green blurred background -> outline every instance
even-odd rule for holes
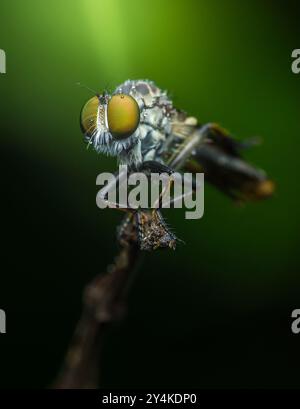
[[[115,228],[122,215],[112,210],[100,211],[95,204],[96,188],[95,179],[98,172],[116,169],[116,160],[86,150],[79,127],[79,111],[91,93],[75,85],[79,81],[99,91],[106,87],[110,89],[127,79],[148,78],[170,92],[176,106],[196,116],[203,122],[216,121],[240,138],[258,135],[263,136],[264,144],[248,153],[248,159],[267,170],[277,184],[276,196],[269,201],[239,207],[206,184],[204,218],[197,221],[185,220],[183,212],[178,210],[169,211],[167,215],[178,236],[186,242],[175,251],[160,251],[146,255],[132,291],[126,320],[111,329],[105,341],[104,387],[299,387],[299,336],[291,335],[291,310],[300,307],[299,251],[300,201],[298,170],[300,147],[299,107],[300,77],[291,72],[291,51],[300,47],[299,7],[296,1],[221,1],[56,0],[45,2],[34,0],[2,0],[0,7],[0,47],[7,53],[7,74],[0,76],[0,111],[2,183],[2,228],[0,305],[7,313],[7,335],[0,335],[0,387],[44,387],[52,381],[59,368],[81,308],[81,295],[84,285],[111,262],[115,252]]]

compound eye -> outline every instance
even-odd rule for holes
[[[86,102],[82,109],[80,117],[80,122],[81,128],[83,133],[89,137],[93,135],[93,134],[96,129],[97,123],[97,119],[99,103],[99,98],[96,96]]]
[[[135,99],[129,95],[123,94],[118,94],[112,96],[108,103],[107,112],[107,119],[109,130],[115,139],[122,139],[127,137],[134,133],[137,128],[139,124],[140,118],[140,112],[139,107]]]

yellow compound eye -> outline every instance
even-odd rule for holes
[[[135,99],[129,95],[123,94],[118,94],[112,96],[108,103],[107,112],[107,119],[109,130],[115,139],[122,139],[127,137],[134,133],[137,128],[139,124],[140,118],[140,112],[139,107]]]
[[[85,105],[83,106],[80,117],[80,123],[82,131],[84,134],[90,137],[94,132],[96,129],[99,104],[99,99],[96,95],[94,97],[87,101]]]

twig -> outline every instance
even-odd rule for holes
[[[63,366],[58,377],[52,387],[58,389],[81,389],[90,388],[92,389],[100,387],[100,365],[103,336],[108,325],[114,321],[121,319],[126,311],[126,297],[129,283],[138,259],[139,259],[139,249],[135,239],[130,242],[123,243],[122,247],[113,264],[109,266],[107,272],[98,276],[85,288],[83,300],[83,311],[68,349]]]
[[[100,386],[101,351],[104,333],[108,325],[114,321],[121,319],[126,311],[126,298],[129,285],[133,278],[134,270],[141,254],[140,249],[145,248],[150,251],[160,247],[170,247],[175,238],[168,230],[157,209],[151,212],[139,210],[140,219],[131,213],[126,216],[118,230],[118,239],[121,249],[113,264],[108,267],[107,272],[96,277],[86,288],[84,292],[82,315],[78,323],[65,358],[64,364],[59,375],[52,388],[66,389],[75,388],[96,388]],[[144,223],[137,223],[141,219]],[[142,239],[138,237],[143,233]],[[143,244],[146,240],[147,246]]]

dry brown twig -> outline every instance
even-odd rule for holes
[[[151,251],[159,247],[169,247],[174,248],[174,242],[175,236],[170,233],[159,215],[158,209],[151,211],[141,211],[139,228],[137,219],[132,212],[126,216],[118,230],[118,238],[120,250],[112,265],[108,267],[106,273],[98,275],[85,289],[83,299],[83,311],[74,333],[60,373],[52,388],[62,389],[81,388],[96,388],[100,386],[101,353],[103,339],[107,326],[113,322],[121,319],[126,311],[126,301],[129,285],[132,281],[133,275],[141,254],[140,248],[145,248]],[[141,245],[139,234],[140,229],[143,229],[145,245]]]
[[[113,264],[109,266],[106,273],[98,275],[85,289],[83,299],[83,309],[81,317],[78,323],[65,358],[63,366],[57,378],[52,387],[56,389],[73,389],[98,388],[100,385],[100,365],[103,336],[108,325],[113,322],[122,318],[126,310],[126,299],[129,285],[131,278],[139,257],[139,249],[136,241],[133,240],[122,244],[121,248]]]

